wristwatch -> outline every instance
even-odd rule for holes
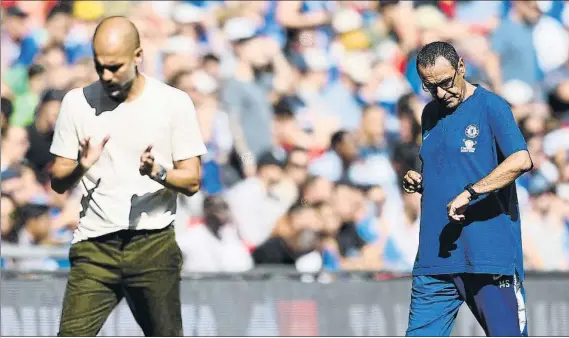
[[[463,189],[469,192],[471,196],[470,198],[471,200],[475,200],[479,198],[480,197],[480,193],[479,195],[474,189],[473,186],[472,182],[471,184],[469,184]]]
[[[159,167],[158,172],[154,175],[153,179],[158,182],[160,183],[164,183],[166,181],[167,171],[164,167],[160,166]]]

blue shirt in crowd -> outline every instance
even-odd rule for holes
[[[504,188],[481,197],[469,205],[462,223],[450,223],[447,214],[447,204],[463,191],[467,184],[477,182],[488,175],[506,158],[516,152],[527,149],[526,143],[515,121],[509,105],[499,96],[478,86],[473,95],[466,99],[453,113],[445,115],[444,110],[434,102],[428,104],[423,113],[423,144],[420,150],[420,157],[422,161],[423,186],[419,249],[414,268],[413,275],[429,275],[463,273],[482,273],[512,275],[516,272],[523,280],[523,263],[520,222],[516,189],[513,183]]]

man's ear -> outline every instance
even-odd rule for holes
[[[464,61],[463,58],[460,58],[459,60],[458,67],[458,71],[463,77],[466,73],[466,66]]]
[[[140,47],[138,47],[135,51],[134,56],[135,54],[134,61],[135,65],[139,67],[141,66],[143,59],[143,49]]]

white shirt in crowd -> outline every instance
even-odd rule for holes
[[[294,186],[284,181],[272,188],[270,194],[266,191],[260,178],[252,177],[244,180],[238,183],[226,192],[225,197],[233,216],[240,235],[248,245],[257,246],[265,242],[270,236],[280,217],[282,217],[297,199],[298,194]]]
[[[145,76],[146,81],[142,92],[135,100],[118,104],[109,98],[98,81],[84,88],[74,89],[67,93],[63,101],[56,125],[51,151],[54,155],[77,160],[80,140],[89,136],[92,144],[99,144],[107,134],[110,138],[100,158],[78,183],[83,193],[80,223],[74,234],[73,243],[125,229],[162,229],[174,221],[176,210],[176,193],[150,178],[139,174],[140,156],[150,144],[156,161],[167,169],[173,168],[173,162],[206,154],[206,150],[199,128],[194,105],[188,95],[153,78]]]
[[[183,270],[190,272],[208,272],[212,273],[217,272],[241,272],[249,270],[254,266],[253,260],[246,246],[239,237],[237,229],[231,225],[226,225],[221,228],[219,232],[219,238],[214,235],[203,223],[186,230],[177,232],[176,237],[179,246],[183,254],[184,258]]]

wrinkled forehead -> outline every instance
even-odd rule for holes
[[[443,57],[439,57],[436,61],[434,65],[424,66],[426,67],[419,66],[418,69],[419,74],[423,81],[431,83],[436,83],[447,79],[452,78],[455,73],[455,69],[452,65],[447,59]]]
[[[101,39],[96,39],[93,45],[93,50],[94,58],[95,62],[101,65],[113,65],[125,63],[131,60],[134,56],[134,51],[130,43],[124,43],[120,44],[112,43],[105,43],[105,41]]]

